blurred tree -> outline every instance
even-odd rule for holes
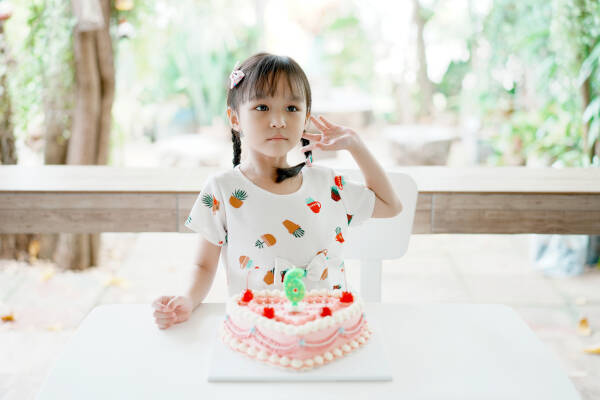
[[[73,165],[105,165],[108,160],[111,126],[111,111],[114,98],[115,78],[112,44],[112,40],[109,32],[111,9],[111,0],[73,0],[73,8],[76,19],[76,23],[73,33],[73,49],[76,81],[75,88],[75,108],[73,114],[72,128],[67,151],[66,164]],[[57,264],[63,268],[82,269],[97,265],[100,245],[100,234],[60,234],[54,256]]]
[[[429,77],[427,71],[428,66],[427,61],[424,36],[424,30],[427,23],[434,14],[432,10],[424,7],[420,4],[419,0],[413,0],[413,20],[417,29],[416,40],[416,44],[418,67],[417,77],[419,89],[419,101],[420,105],[418,113],[418,118],[431,117],[433,110],[433,92],[434,86]]]
[[[0,164],[7,165],[17,164],[18,158],[15,146],[15,141],[13,119],[13,109],[9,87],[9,74],[11,70],[11,66],[14,62],[10,55],[5,32],[5,23],[11,16],[13,10],[7,9],[2,9],[0,16]],[[29,243],[31,239],[30,235],[20,234],[0,234],[0,258],[22,258],[26,257]]]

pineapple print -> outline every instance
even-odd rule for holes
[[[326,280],[328,276],[328,268],[325,268],[322,273],[322,276],[321,274],[320,280]]]
[[[338,190],[343,190],[343,185],[345,184],[345,180],[343,176],[335,176],[334,179],[335,185],[340,189]]]
[[[284,219],[283,224],[287,229],[289,233],[294,235],[294,237],[299,238],[303,236],[304,234],[304,230],[298,225],[289,220],[285,220]]]
[[[321,280],[326,280],[328,276],[328,268],[325,268],[322,273],[320,279]],[[327,255],[328,251],[327,249],[324,249],[317,252],[316,255],[318,255],[322,253],[326,256],[326,259],[328,259]]]
[[[335,231],[336,233],[335,240],[341,243],[345,242],[341,232],[341,228],[340,227],[336,227]]]
[[[339,284],[333,285],[333,290],[340,289],[341,289],[341,285]]]
[[[315,254],[318,255],[322,253],[323,253],[326,257],[328,253],[328,249],[324,249],[320,251]]]
[[[229,200],[230,204],[235,208],[239,208],[243,205],[243,201],[247,199],[247,194],[244,190],[238,189],[236,189],[232,194],[232,195]]]
[[[276,239],[273,235],[269,234],[266,234],[262,235],[260,239],[255,242],[255,246],[260,249],[264,248],[264,244],[268,244],[266,245],[270,247],[272,246],[276,243]]]
[[[268,285],[272,285],[274,282],[274,272],[275,272],[274,268],[272,269],[267,271],[263,279],[264,282]]]
[[[315,213],[319,213],[321,208],[321,203],[317,201],[315,201],[312,197],[308,197],[305,201],[306,201],[306,205]]]
[[[202,196],[202,201],[205,206],[211,208],[213,212],[213,216],[219,209],[220,204],[219,202],[215,197],[214,195],[210,194],[207,193]]]
[[[342,198],[341,197],[339,193],[338,188],[335,186],[331,186],[331,198],[335,201],[337,202],[338,201]]]

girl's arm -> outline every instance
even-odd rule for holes
[[[195,263],[197,267],[193,274],[190,286],[186,294],[192,301],[194,310],[205,299],[211,287],[217,270],[221,247],[213,244],[205,239],[201,238]]]
[[[209,291],[213,281],[217,267],[221,249],[221,247],[217,246],[202,238],[198,250],[196,261],[197,268],[194,272],[189,289],[184,296],[161,296],[155,300],[152,304],[155,310],[154,315],[156,322],[160,329],[166,329],[175,324],[188,320],[192,312],[205,298]]]
[[[355,144],[348,149],[364,175],[366,186],[372,190],[376,196],[372,218],[389,218],[398,215],[402,210],[402,204],[394,190],[390,181],[382,167],[358,135],[355,132]]]
[[[388,218],[398,215],[402,210],[402,204],[394,190],[384,170],[355,131],[349,128],[334,124],[322,117],[318,120],[311,116],[310,118],[321,134],[304,133],[304,137],[312,142],[300,150],[303,152],[308,151],[314,148],[319,148],[323,150],[347,150],[351,153],[358,165],[364,175],[366,186],[372,190],[376,196],[372,218]]]

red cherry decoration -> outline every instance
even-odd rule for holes
[[[242,297],[242,301],[247,303],[253,299],[253,294],[251,290],[249,289],[247,289],[244,293]]]
[[[331,309],[328,307],[324,307],[321,309],[321,313],[320,316],[322,317],[331,316],[332,314]]]
[[[270,319],[274,318],[274,308],[270,307],[264,307],[263,312],[263,316]]]
[[[340,302],[345,303],[352,303],[353,301],[353,297],[352,293],[344,291],[343,293],[342,291],[342,295],[340,298]]]

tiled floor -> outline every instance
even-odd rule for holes
[[[589,270],[582,276],[571,278],[548,278],[533,269],[529,260],[529,237],[525,235],[414,235],[408,251],[402,259],[384,262],[382,293],[383,301],[402,303],[450,302],[461,303],[504,303],[514,308],[548,348],[556,354],[584,400],[600,399],[600,356],[586,355],[582,348],[600,342],[600,293],[600,270]],[[34,398],[45,376],[71,335],[84,317],[96,304],[149,302],[159,295],[177,293],[185,289],[192,269],[197,237],[191,234],[150,233],[146,234],[103,234],[102,266],[83,272],[56,272],[51,264],[40,262],[32,266],[0,259],[0,315],[12,313],[16,321],[0,324],[0,400]],[[223,302],[227,296],[224,272],[220,268],[208,298],[208,302]],[[589,337],[579,336],[575,330],[578,320],[585,315],[595,332]],[[358,286],[359,271],[357,262],[351,260],[347,262],[350,284]]]

